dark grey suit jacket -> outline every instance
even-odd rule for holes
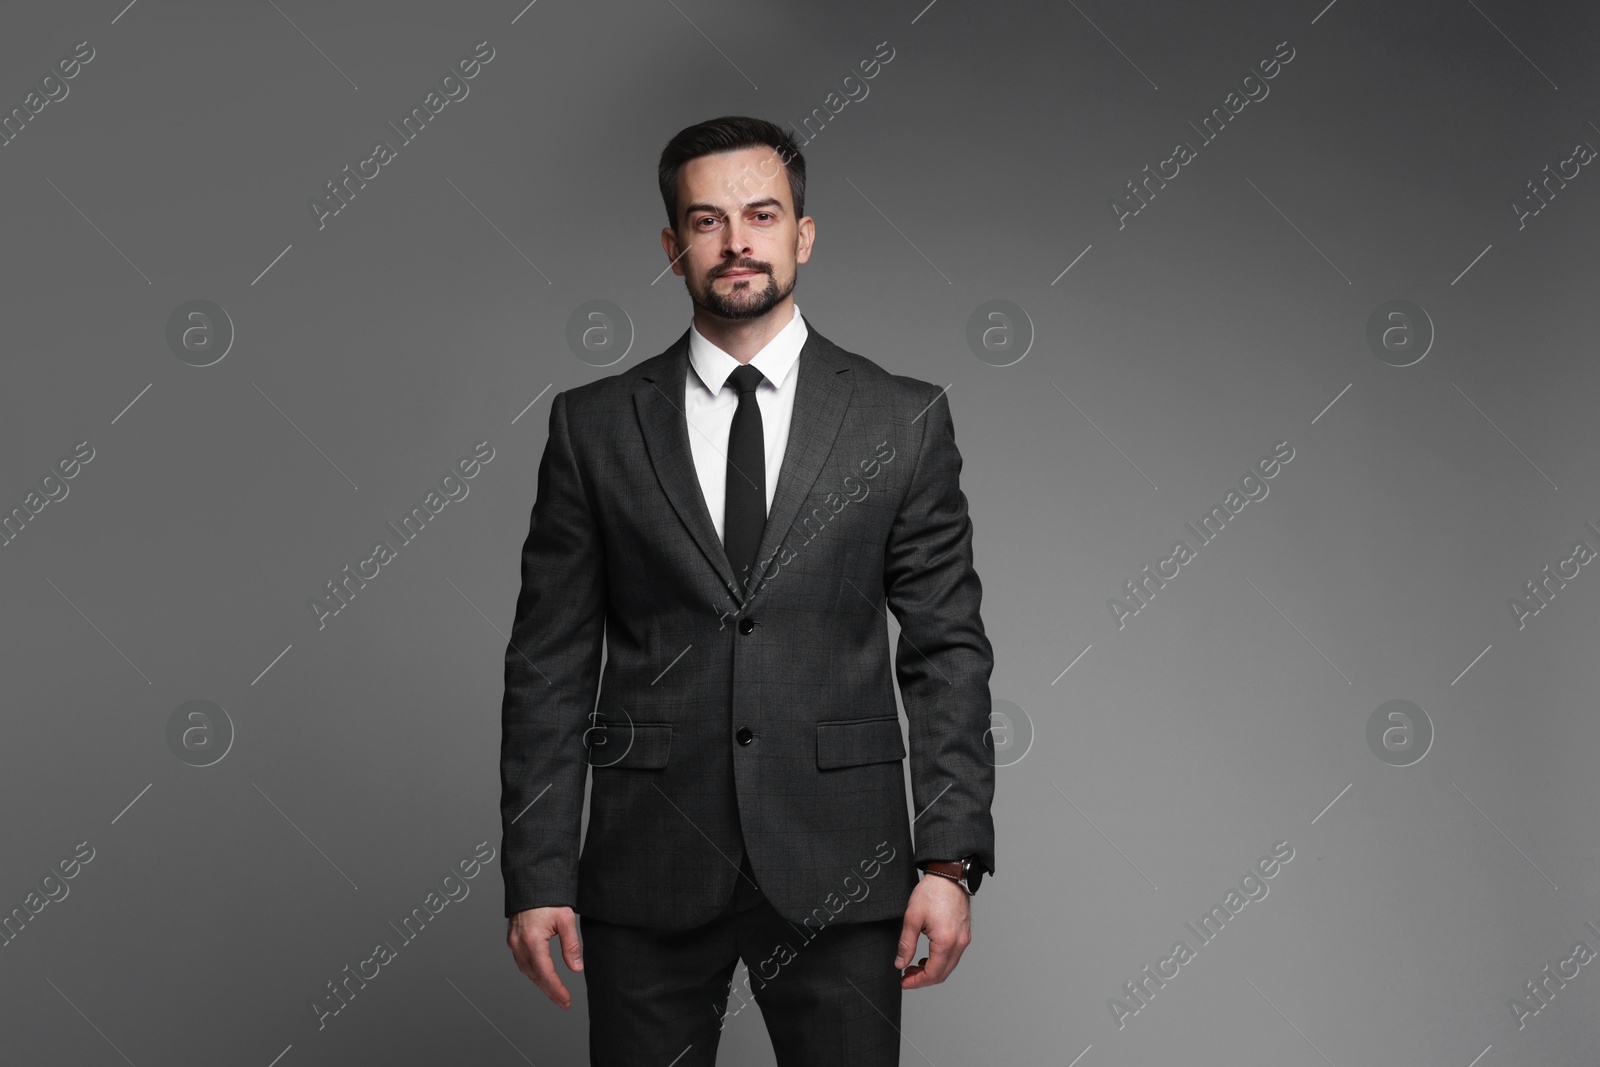
[[[562,904],[597,920],[683,930],[713,919],[732,894],[744,846],[764,896],[790,922],[856,922],[903,915],[920,861],[975,856],[992,872],[994,762],[988,740],[992,651],[979,615],[981,592],[948,401],[935,385],[895,374],[826,340],[807,320],[789,441],[760,549],[761,568],[738,583],[712,523],[695,471],[683,408],[689,331],[664,352],[628,370],[555,395],[521,567],[522,584],[505,659],[501,765],[505,913]],[[902,627],[893,667],[908,721],[913,815],[908,811],[902,760],[907,756],[892,685],[886,606]],[[580,838],[586,775],[593,772],[587,839]]]

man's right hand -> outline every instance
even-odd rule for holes
[[[559,937],[562,946],[561,953],[569,970],[580,973],[583,969],[576,917],[570,906],[535,908],[518,912],[510,918],[507,940],[519,970],[532,980],[553,1002],[563,1009],[570,1008],[571,994],[557,976],[549,948],[551,937]]]

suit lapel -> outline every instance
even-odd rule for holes
[[[690,447],[686,415],[683,406],[689,362],[689,331],[664,353],[661,370],[646,375],[634,395],[641,431],[658,479],[673,508],[724,588],[745,609],[765,587],[764,582],[748,597],[737,585],[701,490]],[[852,390],[845,365],[833,355],[833,346],[806,321],[808,335],[795,368],[798,378],[789,435],[776,491],[756,558],[768,561],[797,517],[802,503],[816,480],[839,432]]]
[[[712,521],[700,487],[690,447],[686,415],[683,408],[688,368],[689,334],[687,330],[666,353],[661,371],[645,375],[634,396],[641,429],[656,475],[673,508],[714,571],[722,588],[732,591],[735,585],[735,576]]]
[[[802,504],[815,483],[840,431],[853,388],[846,365],[835,357],[832,344],[815,332],[807,319],[808,334],[796,369],[799,373],[789,434],[777,488],[757,554],[758,564],[766,564],[769,577],[772,571],[771,559],[798,516]],[[762,581],[744,604],[747,608],[767,586]]]

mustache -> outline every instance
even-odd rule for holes
[[[718,268],[709,276],[713,279],[734,271],[753,271],[770,274],[772,273],[769,265],[756,262],[739,262],[741,263],[726,264]]]

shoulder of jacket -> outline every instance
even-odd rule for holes
[[[660,376],[661,371],[670,365],[673,350],[670,346],[667,350],[609,375],[562,390],[560,395],[565,396],[569,413],[579,409],[588,412],[603,410],[621,404],[631,408],[633,395],[644,380]]]
[[[918,411],[943,389],[939,386],[911,376],[893,373],[874,361],[857,353],[849,351],[834,343],[823,339],[830,349],[834,358],[848,367],[854,380],[859,383],[869,382],[874,386],[902,396],[906,401],[917,401]]]

